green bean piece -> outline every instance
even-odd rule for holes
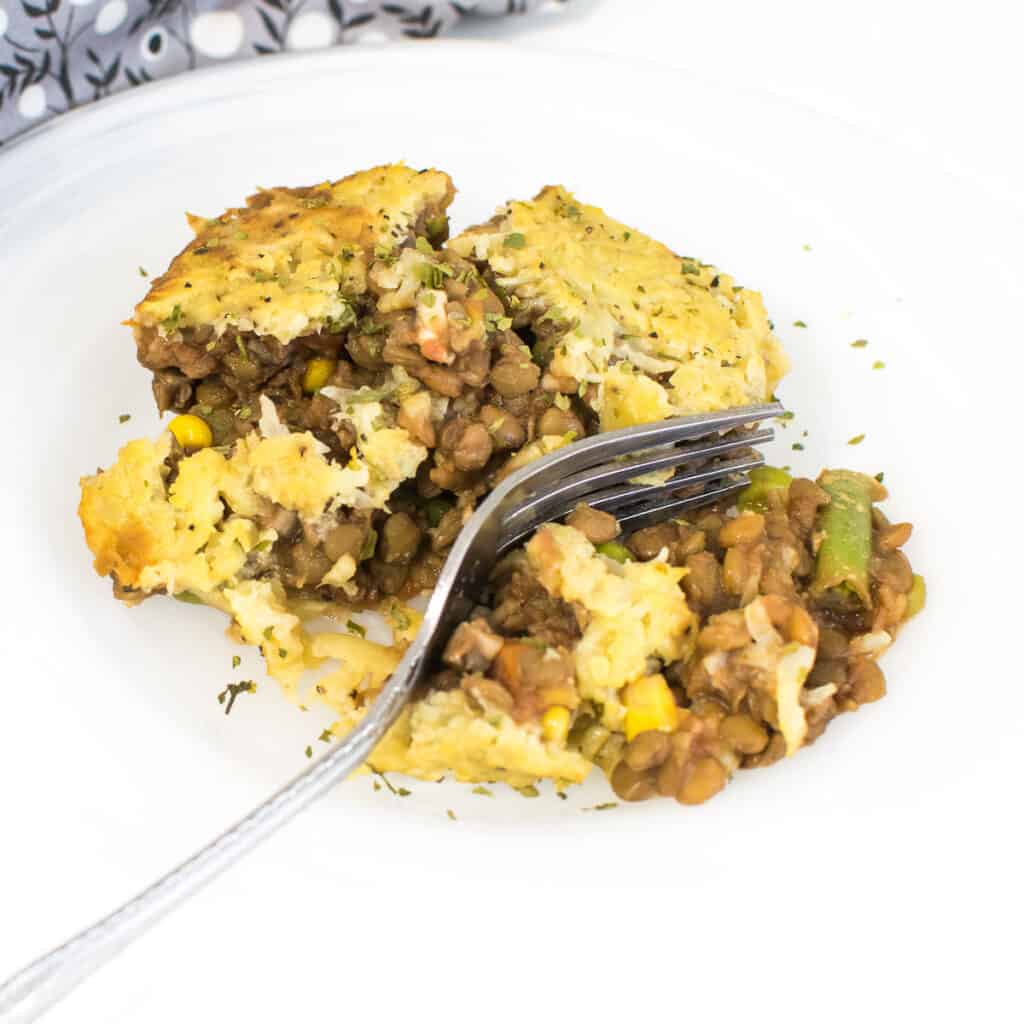
[[[907,598],[907,607],[905,620],[908,620],[919,613],[925,607],[926,601],[926,584],[923,576],[914,573],[912,586]]]
[[[596,546],[597,552],[620,563],[624,563],[633,560],[633,554],[623,545],[615,541],[609,541]]]
[[[436,528],[440,523],[445,514],[453,507],[452,502],[440,497],[436,497],[428,500],[425,505],[425,510],[428,521],[431,527]]]
[[[791,474],[782,469],[769,466],[761,466],[749,471],[749,485],[738,494],[737,506],[740,511],[750,511],[764,514],[771,510],[769,495],[775,491],[787,491],[792,480]]]
[[[818,484],[828,495],[831,501],[820,510],[818,525],[822,538],[817,555],[814,588],[818,593],[840,588],[857,596],[865,607],[870,607],[869,565],[872,551],[872,502],[875,492],[875,481],[862,474],[846,470],[824,470],[817,480]]]

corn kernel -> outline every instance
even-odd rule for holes
[[[303,380],[303,390],[308,394],[314,394],[326,384],[337,367],[337,361],[327,357],[315,357],[307,362]]]
[[[210,427],[201,417],[191,414],[185,414],[174,417],[169,424],[169,429],[183,449],[193,451],[210,446],[213,442],[213,435]]]
[[[631,683],[626,687],[623,698],[626,706],[625,733],[627,740],[631,740],[642,732],[650,730],[672,731],[677,727],[679,719],[679,710],[669,687],[663,676],[659,674],[642,678]]]
[[[905,619],[909,619],[916,615],[924,608],[926,601],[926,585],[923,576],[914,573],[912,580],[912,586],[907,598],[907,605]]]
[[[571,715],[567,708],[560,706],[554,706],[547,709],[542,716],[542,731],[546,742],[563,744],[568,734]]]

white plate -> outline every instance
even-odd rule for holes
[[[930,606],[886,659],[888,699],[834,724],[821,742],[785,764],[738,778],[723,796],[696,810],[661,802],[597,813],[581,809],[608,797],[598,782],[568,802],[500,793],[491,801],[454,785],[418,785],[402,800],[358,780],[342,787],[55,1010],[53,1021],[300,1020],[370,1011],[420,1020],[603,1019],[621,1011],[799,1018],[826,1005],[830,1021],[873,1005],[949,1010],[969,997],[974,1018],[1003,995],[1013,971],[997,940],[1017,845],[1021,673],[1006,612],[1016,601],[1020,562],[1006,480],[978,467],[977,437],[1020,379],[1019,282],[1011,276],[1013,216],[967,185],[943,179],[897,149],[807,112],[661,70],[499,47],[453,43],[256,61],[147,87],[60,120],[0,157],[4,499],[0,506],[8,580],[3,611],[5,834],[0,849],[0,973],[6,973],[148,882],[302,767],[323,721],[291,709],[268,683],[225,718],[214,696],[233,677],[223,621],[208,611],[161,600],[127,611],[92,572],[75,515],[78,476],[112,460],[120,443],[159,427],[124,318],[146,287],[137,267],[159,272],[188,236],[183,210],[215,214],[261,185],[310,183],[394,158],[448,169],[458,183],[457,226],[487,217],[499,202],[559,181],[683,251],[718,264],[763,293],[795,365],[780,394],[796,413],[775,458],[812,473],[825,464],[886,472],[891,515],[917,523],[909,554],[930,580]],[[244,654],[244,672],[263,680],[256,656]],[[986,526],[990,506],[1006,525]]]

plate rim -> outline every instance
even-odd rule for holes
[[[983,180],[959,174],[927,160],[936,151],[909,146],[898,136],[837,112],[824,110],[806,100],[755,86],[719,80],[661,58],[644,58],[618,53],[606,53],[570,45],[528,45],[517,39],[477,39],[450,36],[423,41],[399,39],[386,42],[340,44],[319,49],[290,51],[231,59],[174,74],[74,107],[18,134],[0,149],[0,180],[5,170],[49,140],[95,121],[114,118],[121,111],[160,105],[169,93],[203,91],[204,82],[226,82],[232,78],[260,77],[266,80],[298,74],[305,65],[339,65],[338,72],[378,70],[377,57],[406,59],[415,54],[417,59],[449,49],[470,56],[486,57],[494,51],[517,52],[531,60],[607,65],[611,62],[645,75],[671,75],[734,97],[750,97],[777,108],[795,111],[871,140],[899,148],[902,159],[926,166],[930,176],[984,191],[991,201],[1024,214],[1012,198],[989,188]]]

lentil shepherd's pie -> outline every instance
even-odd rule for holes
[[[323,702],[336,713],[335,735],[352,728],[394,668],[420,622],[408,600],[431,587],[462,522],[501,476],[588,433],[769,399],[788,366],[757,292],[741,288],[726,274],[671,250],[556,187],[502,208],[493,219],[448,241],[447,211],[455,192],[447,174],[398,164],[305,188],[266,188],[216,219],[189,218],[196,236],[154,283],[131,319],[140,362],[151,370],[157,407],[176,413],[163,435],[126,444],[111,468],[83,479],[80,515],[98,574],[112,578],[115,595],[130,605],[157,593],[216,607],[230,616],[234,638],[261,648],[269,673],[297,703]],[[563,789],[599,765],[623,800],[662,795],[697,804],[720,790],[736,769],[769,764],[817,738],[832,717],[883,696],[886,684],[875,660],[924,601],[924,586],[901,551],[911,526],[889,523],[876,504],[886,495],[879,481],[853,472],[827,470],[815,482],[763,468],[732,502],[623,537],[613,517],[582,505],[562,524],[549,524],[499,564],[475,614],[452,634],[438,669],[371,756],[371,767],[427,779],[502,780],[525,791],[545,777]],[[348,616],[365,607],[379,610],[392,629],[391,645],[373,643]],[[312,620],[347,624],[314,631]]]

